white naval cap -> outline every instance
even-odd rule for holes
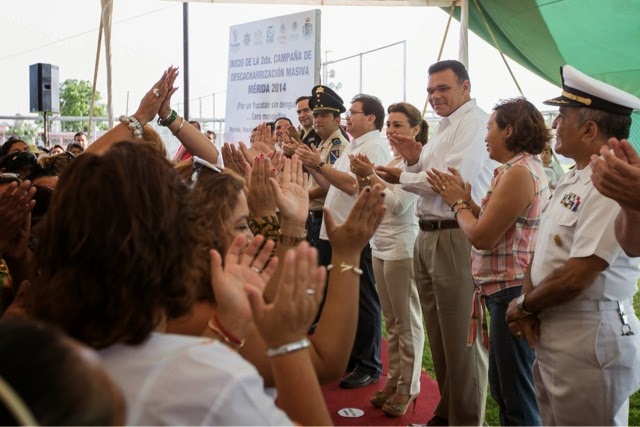
[[[640,99],[633,95],[615,87],[593,78],[583,73],[570,65],[564,65],[560,70],[563,86],[563,91],[561,96],[542,102],[547,105],[552,105],[560,107],[578,107],[596,109],[623,115],[631,115],[634,109],[640,109]]]

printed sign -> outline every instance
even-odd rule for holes
[[[297,126],[297,118],[295,101],[299,96],[310,95],[312,88],[319,83],[320,67],[320,9],[238,25],[230,27],[227,96],[224,142],[248,141],[252,129],[260,123],[272,121],[279,117],[286,116]]]

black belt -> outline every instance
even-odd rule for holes
[[[323,210],[317,210],[313,211],[309,211],[309,216],[312,218],[323,218]]]
[[[421,230],[426,231],[431,231],[449,229],[459,228],[459,223],[455,220],[443,220],[439,221],[427,220],[419,220],[419,226]]]

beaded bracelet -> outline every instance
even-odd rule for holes
[[[162,120],[159,116],[157,122],[157,124],[162,126],[167,127],[171,125],[175,120],[177,117],[177,112],[174,110],[172,110],[170,115],[164,120]]]
[[[279,242],[284,245],[287,246],[295,246],[306,240],[307,236],[306,232],[304,235],[300,236],[293,236],[282,234],[279,235]]]
[[[266,353],[268,357],[274,357],[283,355],[303,349],[309,347],[310,343],[306,337],[301,340],[286,344],[273,348],[269,348]]]
[[[352,270],[355,274],[359,275],[363,275],[363,270],[359,268],[349,264],[344,263],[346,262],[341,262],[340,267],[340,273],[343,273],[347,271]],[[327,267],[327,271],[330,271],[334,269],[334,266],[330,263]]]
[[[128,116],[122,115],[118,118],[120,122],[127,125],[129,129],[133,131],[134,136],[137,138],[142,138],[143,131],[143,127],[135,116]]]
[[[224,329],[217,318],[217,315],[214,313],[213,317],[208,321],[208,326],[211,330],[215,332],[224,340],[227,345],[238,348],[242,348],[245,343],[244,339],[241,340],[237,338]]]

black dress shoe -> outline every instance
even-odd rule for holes
[[[379,381],[379,378],[375,378],[355,370],[342,379],[339,384],[341,388],[350,389],[362,387]]]
[[[441,417],[437,415],[435,415],[427,422],[427,426],[447,426],[449,425],[448,420]]]

